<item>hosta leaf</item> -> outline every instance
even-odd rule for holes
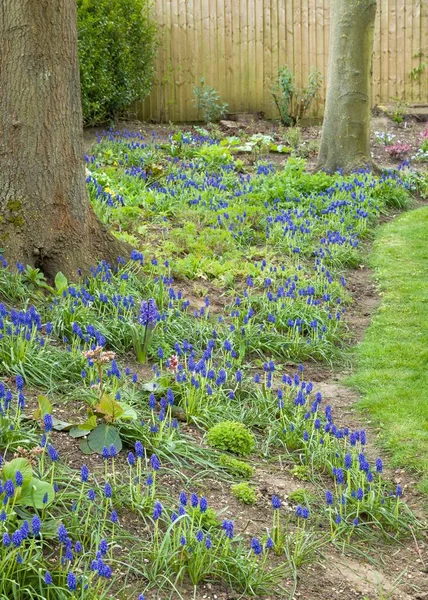
[[[113,426],[105,424],[100,424],[88,435],[87,441],[90,449],[95,452],[101,455],[104,447],[108,448],[112,445],[114,445],[118,453],[122,448],[122,442],[118,430]]]
[[[22,489],[29,485],[33,477],[33,472],[32,467],[28,460],[24,458],[16,458],[8,462],[6,462],[2,470],[2,480],[5,481],[9,479],[13,481],[15,485],[17,470],[21,473],[23,477]]]
[[[23,488],[21,496],[16,501],[16,505],[29,506],[37,509],[41,509],[49,505],[54,500],[55,494],[53,486],[48,483],[33,477],[30,484]],[[47,502],[43,502],[45,498]]]

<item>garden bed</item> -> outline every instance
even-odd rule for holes
[[[361,339],[380,300],[366,264],[372,237],[379,221],[411,206],[412,198],[423,190],[423,178],[406,167],[377,177],[363,170],[351,175],[308,173],[315,160],[319,128],[291,132],[260,121],[233,139],[215,129],[127,126],[127,131],[99,133],[98,144],[87,147],[87,181],[93,208],[105,225],[135,248],[130,261],[109,267],[103,263],[71,284],[59,275],[50,289],[40,274],[20,266],[17,274],[5,267],[1,271],[2,316],[1,369],[13,399],[3,406],[2,447],[6,462],[43,442],[42,459],[35,457],[33,470],[46,494],[37,501],[7,501],[7,531],[39,513],[43,531],[12,547],[15,555],[2,582],[5,597],[11,597],[10,577],[31,589],[31,597],[44,597],[47,588],[40,575],[49,566],[56,586],[54,598],[72,598],[75,575],[78,597],[93,598],[181,598],[229,599],[242,597],[289,598],[423,598],[427,564],[422,501],[415,488],[416,476],[389,467],[376,446],[376,430],[354,406],[359,397],[342,383],[350,373],[350,347]],[[387,156],[380,142],[373,148],[380,163]],[[421,132],[415,124],[411,135],[419,141]],[[61,522],[68,530],[58,539]],[[27,568],[30,556],[37,569]]]

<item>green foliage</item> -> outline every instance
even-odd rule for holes
[[[257,500],[257,495],[256,490],[252,487],[246,482],[235,484],[231,486],[231,490],[234,496],[242,503],[251,505],[256,504]]]
[[[197,108],[198,112],[203,118],[206,123],[216,122],[224,117],[228,108],[228,104],[220,102],[220,95],[215,89],[205,84],[204,78],[201,78],[199,86],[194,87],[193,92],[195,97],[193,101]]]
[[[85,123],[93,125],[113,118],[137,100],[144,99],[150,92],[154,69],[153,65],[155,50],[155,27],[149,16],[149,0],[78,0],[78,43],[81,79],[82,104]]]
[[[299,488],[289,493],[288,497],[289,501],[297,505],[302,505],[307,506],[315,500],[315,496],[309,491],[305,488]]]
[[[396,98],[393,107],[392,111],[390,111],[389,116],[394,123],[399,124],[403,122],[406,111],[408,104],[400,99]]]
[[[255,440],[253,435],[242,422],[224,421],[213,426],[207,433],[207,440],[210,446],[223,450],[229,451],[239,455],[246,456],[250,455],[253,451],[255,446]]]
[[[287,126],[294,126],[307,114],[322,85],[322,77],[320,72],[315,67],[310,73],[307,87],[302,89],[297,88],[294,75],[288,67],[284,66],[279,69],[276,81],[271,89],[273,100],[278,110],[280,117],[282,123]]]
[[[242,461],[229,456],[225,454],[221,454],[219,458],[219,464],[223,467],[230,473],[235,476],[240,477],[246,479],[250,479],[253,475],[254,471],[253,467]]]

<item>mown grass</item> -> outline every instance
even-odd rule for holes
[[[362,343],[357,350],[357,373],[351,380],[365,395],[359,406],[368,411],[381,427],[380,440],[391,453],[393,465],[414,468],[421,476],[420,489],[428,495],[428,243],[428,207],[424,207],[402,215],[378,230],[371,258],[371,265],[375,270],[382,296],[382,302]]]

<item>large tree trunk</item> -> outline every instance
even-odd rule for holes
[[[85,168],[83,160],[83,139],[79,71],[77,53],[77,27],[76,0],[1,0],[0,5],[0,244],[10,262],[20,261],[40,268],[51,279],[59,269],[69,276],[75,274],[78,268],[86,269],[97,259],[114,260],[123,248],[99,223],[90,206],[85,183]]]
[[[331,0],[331,25],[326,107],[318,163],[318,167],[333,171],[340,168],[348,171],[371,163],[370,148],[371,82],[372,77],[371,73],[376,5],[376,0]]]

